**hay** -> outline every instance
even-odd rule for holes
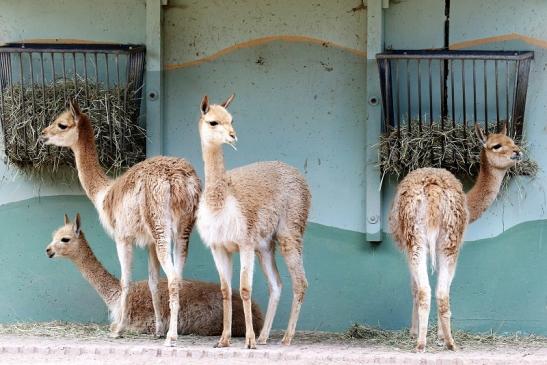
[[[50,176],[67,166],[74,168],[73,154],[69,149],[43,145],[38,140],[41,131],[54,120],[57,115],[67,108],[65,96],[75,98],[93,123],[100,163],[108,172],[118,172],[137,163],[145,158],[145,130],[139,126],[138,119],[140,104],[131,88],[112,86],[108,89],[102,84],[89,83],[86,91],[83,79],[78,78],[77,82],[73,80],[58,80],[53,84],[49,84],[44,87],[40,84],[35,84],[34,89],[29,85],[19,84],[5,87],[3,93],[3,141],[5,154],[9,163],[29,174]]]
[[[396,129],[382,135],[378,144],[379,154],[379,167],[384,175],[394,175],[399,178],[418,168],[427,167],[445,168],[460,177],[476,175],[479,168],[481,145],[474,132],[473,122],[466,128],[460,124],[453,126],[447,121],[444,129],[437,123],[423,125],[420,132],[418,121],[413,121],[409,131],[408,124],[401,125],[400,133]],[[525,159],[509,170],[506,176],[506,181],[515,176],[522,175],[535,176],[539,170],[536,162],[526,158],[527,143],[519,142],[525,156]]]
[[[539,348],[547,346],[547,337],[530,334],[524,334],[519,332],[499,334],[493,331],[478,333],[473,333],[461,330],[453,330],[453,336],[457,345],[462,348],[473,348],[496,347],[502,346],[511,347],[528,347]],[[416,345],[416,339],[411,336],[408,329],[402,330],[386,330],[379,328],[358,324],[354,324],[344,333],[344,337],[348,340],[358,340],[366,342],[369,345],[386,346],[409,350],[413,349]],[[431,347],[439,347],[434,344],[436,338],[437,330],[437,326],[431,326],[428,331],[428,342]]]

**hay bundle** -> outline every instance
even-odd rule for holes
[[[57,115],[67,108],[65,97],[75,97],[85,113],[89,116],[94,128],[100,164],[109,171],[114,173],[131,166],[145,158],[145,131],[138,123],[140,104],[134,91],[120,86],[113,86],[107,89],[103,84],[88,83],[87,90],[82,79],[65,81],[61,79],[47,85],[35,84],[34,89],[29,85],[16,85],[5,87],[3,91],[3,107],[2,120],[4,151],[9,163],[32,175],[43,175],[55,172],[65,166],[75,167],[73,155],[70,149],[44,145],[37,140],[42,130],[54,120]]]
[[[380,136],[379,145],[379,167],[384,175],[392,174],[399,178],[418,168],[429,167],[445,168],[458,176],[473,176],[477,174],[479,168],[481,145],[474,132],[473,122],[467,128],[460,124],[453,125],[447,122],[443,128],[437,123],[422,125],[421,131],[417,121],[413,121],[410,130],[407,124],[401,126],[400,132],[396,129]],[[506,178],[521,175],[536,176],[539,167],[536,162],[526,158],[508,171]],[[526,144],[521,142],[520,145],[526,157]]]

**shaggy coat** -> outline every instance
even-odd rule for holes
[[[232,123],[232,117],[226,109],[232,100],[233,96],[221,105],[209,105],[207,96],[202,101],[199,125],[205,172],[205,188],[199,206],[196,225],[204,243],[211,249],[220,278],[224,301],[224,330],[217,346],[222,347],[229,346],[231,322],[231,300],[232,254],[239,250],[241,262],[240,292],[244,305],[247,326],[245,347],[255,348],[255,337],[250,309],[255,251],[269,284],[270,298],[264,324],[258,342],[264,344],[268,339],[281,291],[281,283],[275,260],[275,249],[277,243],[285,260],[293,283],[293,303],[287,331],[282,342],[289,345],[293,337],[300,309],[308,285],[303,266],[303,237],[311,201],[311,195],[305,179],[295,168],[281,162],[259,162],[225,172],[222,145],[226,143],[233,146],[237,139]]]
[[[89,246],[83,232],[75,226],[79,219],[73,224],[67,218],[67,223],[53,234],[53,241],[48,245],[46,252],[49,257],[66,257],[76,265],[86,280],[92,285],[103,300],[114,317],[119,310],[121,293],[121,286],[119,280],[109,273],[98,260]],[[216,284],[197,281],[183,280],[179,293],[180,307],[178,318],[178,333],[183,334],[191,334],[209,336],[222,334],[222,297],[220,286]],[[128,317],[127,328],[137,333],[155,334],[155,318],[151,295],[146,281],[140,281],[132,284],[128,294]],[[241,337],[245,335],[245,321],[241,297],[237,294],[233,294],[232,298],[234,314],[234,319],[232,325],[232,332],[234,336]],[[167,280],[161,279],[158,287],[160,298],[162,319],[161,324],[162,328],[167,328],[169,321],[169,297]],[[261,329],[263,322],[263,316],[257,304],[253,302],[252,306],[254,326]],[[69,240],[63,243],[62,239]]]
[[[121,284],[122,290],[119,317],[114,320],[112,327],[112,337],[118,337],[124,330],[127,318],[126,302],[131,278],[132,250],[134,244],[149,248],[149,284],[158,321],[156,335],[161,336],[158,283],[160,264],[167,276],[170,296],[170,308],[173,313],[178,313],[179,287],[186,258],[189,238],[193,225],[201,191],[200,182],[192,165],[183,159],[171,157],[155,157],[138,163],[121,176],[114,180],[108,178],[98,161],[93,129],[89,118],[79,110],[77,104],[71,102],[70,109],[63,113],[48,127],[42,132],[42,140],[47,144],[70,147],[74,153],[79,179],[86,193],[97,209],[101,222],[105,229],[115,240],[121,267]],[[173,345],[176,339],[177,315],[172,315],[166,339],[166,345]],[[171,239],[174,240],[174,253],[171,252]]]
[[[413,298],[413,308],[411,334],[418,336],[417,351],[425,351],[431,293],[427,270],[427,259],[429,255],[433,268],[438,262],[438,275],[436,295],[438,311],[438,337],[451,351],[456,348],[451,332],[450,323],[451,316],[449,298],[450,286],[454,276],[458,256],[467,224],[474,221],[492,204],[498,194],[505,172],[521,158],[520,148],[506,135],[506,127],[498,134],[490,134],[487,139],[477,125],[476,132],[483,145],[479,175],[473,187],[466,195],[463,190],[462,185],[453,174],[444,169],[424,168],[411,172],[400,182],[395,195],[389,219],[391,231],[398,247],[406,252],[410,269]]]

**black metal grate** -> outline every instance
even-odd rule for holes
[[[98,110],[95,102],[96,114],[101,116],[102,120],[93,122],[109,124],[104,130],[106,143],[98,141],[101,149],[106,150],[106,155],[120,155],[124,147],[121,143],[128,140],[112,135],[116,133],[123,136],[126,131],[114,131],[111,123],[113,113],[126,113],[136,125],[140,114],[145,56],[145,47],[140,45],[96,44],[70,44],[10,43],[0,47],[0,120],[2,127],[6,156],[17,165],[31,165],[37,158],[30,147],[24,152],[20,144],[9,146],[14,137],[6,133],[14,133],[13,125],[24,120],[25,128],[35,128],[39,130],[51,122],[55,116],[65,108],[69,98],[77,98],[83,108],[89,107],[91,94],[100,90],[104,93]],[[8,100],[17,101],[17,108],[9,109]],[[24,138],[33,139],[35,133],[25,132]],[[27,145],[32,146],[37,141],[28,139]],[[49,104],[46,100],[46,96],[56,102]],[[128,164],[129,160],[121,163]]]
[[[454,127],[460,123],[465,131],[469,123],[479,122],[487,132],[495,128],[499,129],[502,122],[508,122],[511,135],[518,140],[522,137],[526,96],[530,64],[534,54],[529,51],[495,51],[395,50],[376,55],[380,76],[383,107],[383,133],[396,130],[400,133],[402,124],[409,130],[439,123],[443,129],[449,124]]]

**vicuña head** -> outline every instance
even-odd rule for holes
[[[514,142],[507,134],[507,125],[504,124],[500,133],[491,133],[486,137],[482,129],[475,123],[475,131],[483,146],[483,149],[481,153],[481,164],[487,163],[488,166],[501,170],[506,170],[513,166],[523,157],[519,147]]]
[[[78,212],[74,221],[72,223],[66,214],[64,216],[64,225],[54,232],[52,242],[46,247],[46,253],[49,258],[58,257],[66,257],[74,260],[76,258],[81,257],[81,249],[87,248],[84,235],[81,229],[81,220]]]
[[[201,103],[201,117],[199,123],[199,130],[202,142],[202,143],[210,145],[221,145],[225,143],[230,145],[235,149],[234,143],[237,142],[237,137],[234,129],[232,116],[227,110],[228,107],[233,100],[235,96],[233,93],[228,99],[219,105],[215,104],[210,105],[207,96],[204,96]]]
[[[51,124],[42,131],[41,140],[46,144],[67,147],[74,147],[80,138],[80,122],[85,118],[87,118],[80,110],[79,106],[75,100],[71,100],[69,103],[69,108],[58,116]]]

